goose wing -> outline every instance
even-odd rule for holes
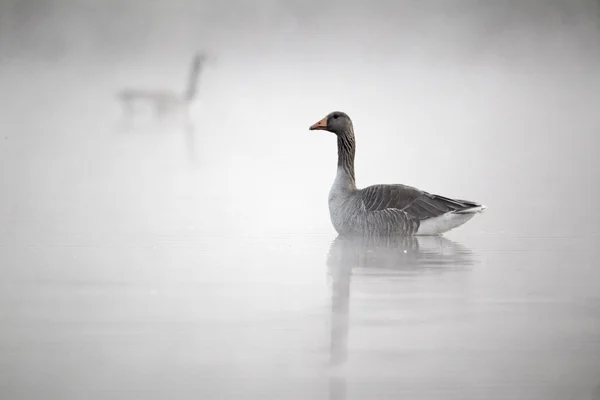
[[[360,191],[360,195],[364,208],[368,211],[376,211],[388,209],[394,209],[403,211],[409,216],[419,220],[423,220],[436,217],[451,212],[459,212],[471,209],[481,205],[469,201],[452,199],[422,191],[413,187],[399,184],[394,185],[374,185],[365,188]]]

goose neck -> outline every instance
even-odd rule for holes
[[[338,135],[338,175],[342,175],[349,182],[347,182],[352,188],[356,188],[355,183],[355,172],[354,168],[355,150],[355,140],[353,132],[349,131]]]

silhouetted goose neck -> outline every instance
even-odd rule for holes
[[[356,188],[355,181],[355,176],[354,163],[356,146],[354,133],[352,128],[350,128],[337,135],[338,151],[338,174],[343,173],[349,181],[348,183],[355,189]]]

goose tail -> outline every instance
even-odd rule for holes
[[[486,211],[487,209],[488,208],[484,205],[480,204],[476,204],[467,208],[459,210],[457,210],[452,213],[457,214],[471,214],[482,213]]]

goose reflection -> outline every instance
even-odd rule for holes
[[[192,164],[195,164],[197,160],[196,153],[196,135],[194,123],[189,120],[184,126],[184,132],[186,141],[186,145],[189,159]]]
[[[468,267],[474,264],[473,254],[469,249],[442,236],[384,237],[348,237],[338,236],[332,243],[328,254],[327,263],[332,292],[331,313],[330,358],[331,373],[329,382],[330,390],[330,399],[341,400],[346,398],[346,381],[343,371],[343,367],[347,359],[347,344],[349,329],[350,284],[352,273],[364,273],[370,275],[387,274],[417,273],[421,271],[429,271],[444,272]]]

